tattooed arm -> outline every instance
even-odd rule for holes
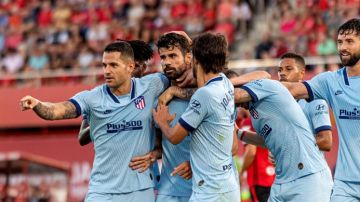
[[[175,86],[171,86],[165,91],[164,91],[158,99],[158,104],[166,105],[169,101],[173,99],[174,96],[180,98],[180,99],[189,100],[194,93],[197,89],[198,88],[182,88]]]
[[[68,119],[75,118],[77,117],[76,108],[72,103],[68,101],[56,103],[44,102],[42,102],[30,96],[25,96],[25,97],[21,99],[20,104],[22,110],[25,111],[23,110],[33,109],[37,115],[43,119],[48,120],[55,120]]]

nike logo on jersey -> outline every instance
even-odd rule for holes
[[[343,91],[339,90],[338,89],[335,93],[335,95],[338,95],[343,94]]]
[[[102,113],[104,114],[108,114],[112,112],[112,110],[106,110]]]

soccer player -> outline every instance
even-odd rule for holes
[[[42,102],[30,96],[26,96],[20,100],[20,104],[23,110],[32,109],[40,117],[47,120],[54,120],[74,118],[82,114],[87,114],[92,138],[94,142],[95,158],[90,178],[89,189],[86,199],[87,202],[98,201],[154,201],[153,183],[150,177],[149,169],[141,173],[131,169],[128,165],[132,157],[149,152],[150,150],[150,137],[152,118],[151,110],[156,99],[163,90],[168,86],[169,82],[165,75],[161,74],[152,74],[139,79],[130,77],[134,68],[134,54],[132,48],[127,42],[121,41],[117,41],[106,46],[104,50],[102,61],[105,80],[105,84],[99,86],[89,91],[82,91],[68,101],[57,103]]]
[[[179,145],[174,145],[170,142],[163,135],[160,137],[162,144],[162,167],[158,189],[158,194],[156,198],[156,202],[188,202],[190,197],[192,184],[190,178],[191,178],[190,157],[189,151],[190,149],[190,136],[187,136]],[[177,86],[177,79],[183,75],[187,69],[191,69],[191,59],[192,57],[190,47],[190,41],[184,36],[174,33],[167,33],[160,37],[157,45],[162,67],[164,72],[171,81],[171,86]],[[173,127],[177,123],[180,117],[188,106],[188,100],[173,99],[169,104],[169,110],[172,114],[176,114],[175,119],[170,123]]]
[[[338,28],[337,46],[341,62],[344,67],[335,72],[329,72],[321,73],[309,81],[302,83],[284,83],[288,88],[294,97],[299,98],[303,98],[311,100],[316,99],[325,99],[334,112],[337,125],[339,137],[339,149],[335,172],[334,183],[331,199],[332,202],[351,202],[360,200],[360,157],[359,153],[360,149],[360,137],[359,133],[360,127],[360,111],[359,109],[360,103],[360,40],[360,19],[356,18],[347,21]]]
[[[321,151],[330,151],[332,146],[332,139],[331,124],[328,107],[327,103],[321,99],[317,99],[310,102],[305,101],[304,99],[300,99],[298,102],[305,114],[310,124],[312,131],[315,136],[317,145]],[[300,55],[290,52],[286,53],[280,57],[280,61],[278,69],[278,77],[281,82],[302,82],[305,74],[305,62],[304,58]]]
[[[176,125],[172,128],[169,124],[175,117],[168,114],[168,108],[164,105],[159,105],[156,111],[153,112],[154,120],[158,124],[164,135],[171,143],[178,144],[188,137],[189,132],[192,132],[190,144],[190,161],[193,174],[192,180],[193,184],[190,201],[240,201],[239,187],[236,181],[234,171],[232,168],[232,161],[231,150],[233,141],[234,111],[234,106],[233,87],[231,83],[222,72],[226,63],[227,47],[227,43],[224,36],[205,33],[195,38],[192,46],[194,75],[196,75],[198,87],[200,87],[191,98],[189,106],[183,114]]]
[[[139,78],[143,76],[145,71],[147,67],[146,62],[152,58],[153,54],[153,52],[150,46],[143,41],[139,40],[129,40],[131,41],[127,41],[130,45],[133,50],[134,54],[134,57],[135,67],[132,73],[132,77]],[[90,129],[88,122],[86,120],[86,114],[82,117],[84,118],[81,124],[81,125],[78,138],[81,146],[87,145],[91,142]]]
[[[281,83],[277,81],[264,79],[255,81],[244,85],[241,90],[235,91],[235,99],[237,103],[244,103],[249,102],[249,109],[253,126],[257,133],[256,134],[248,131],[238,130],[238,135],[240,139],[248,143],[268,148],[275,158],[276,164],[276,174],[275,181],[271,189],[269,201],[329,201],[332,182],[331,176],[328,170],[328,166],[319,149],[306,117],[302,110],[290,93]]]

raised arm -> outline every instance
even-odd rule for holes
[[[74,104],[68,101],[56,103],[44,102],[42,102],[30,96],[25,96],[20,100],[20,104],[22,111],[33,109],[34,112],[41,118],[47,120],[54,120],[69,119],[76,118],[77,116],[76,108]]]
[[[263,79],[270,79],[271,77],[271,75],[265,71],[252,71],[254,72],[250,72],[237,77],[231,78],[230,80],[234,86],[240,86],[245,84],[254,80]]]
[[[252,97],[251,96],[248,92],[240,88],[235,88],[234,91],[234,100],[236,104],[240,104],[245,103],[252,101]]]
[[[281,82],[290,92],[295,99],[308,99],[309,97],[308,91],[306,87],[303,83],[295,82]]]

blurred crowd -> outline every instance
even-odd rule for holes
[[[1,62],[0,75],[22,72],[39,72],[64,71],[76,69],[86,69],[100,65],[103,48],[108,43],[117,39],[140,39],[150,43],[155,48],[154,44],[162,33],[172,30],[185,30],[190,36],[208,30],[224,33],[232,44],[236,37],[236,33],[243,31],[251,18],[251,10],[247,1],[237,0],[103,0],[99,1],[93,0],[2,0],[0,4],[0,56]]]
[[[161,34],[173,30],[184,30],[191,36],[206,31],[215,31],[225,34],[229,42],[230,48],[236,50],[244,40],[247,41],[257,35],[250,51],[241,58],[236,51],[232,52],[236,59],[253,59],[276,58],[288,51],[294,51],[305,56],[324,56],[336,54],[336,28],[347,19],[359,16],[360,0],[104,0],[100,1],[92,0],[1,0],[0,5],[0,86],[18,85],[24,83],[23,78],[19,78],[15,73],[25,73],[22,75],[37,75],[41,78],[55,73],[72,72],[84,73],[91,72],[95,67],[100,67],[103,47],[110,42],[117,39],[123,39],[127,40],[140,39],[149,43],[155,51],[154,59],[150,63],[148,72],[158,71],[159,59],[155,44]],[[263,23],[265,32],[257,32],[255,23]],[[36,83],[29,84],[39,86],[39,82],[33,79]],[[66,82],[69,78],[57,78]],[[259,11],[259,4],[264,8]],[[71,80],[79,80],[73,76]],[[96,81],[102,80],[97,77]],[[266,15],[266,21],[263,20]]]
[[[254,56],[256,59],[273,58],[277,58],[287,51],[294,51],[304,56],[323,56],[336,55],[337,51],[337,47],[336,43],[337,37],[337,28],[345,21],[349,19],[359,17],[360,5],[360,0],[277,0],[268,7],[267,12],[266,32],[262,34],[262,37],[259,43],[255,45],[255,52]]]

